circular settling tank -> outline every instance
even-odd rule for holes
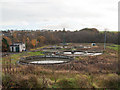
[[[73,61],[73,58],[68,56],[57,56],[53,55],[55,56],[50,55],[52,56],[46,55],[48,56],[32,56],[24,58],[21,58],[19,62],[21,64],[39,64],[37,65],[44,64],[60,64],[70,62],[72,59]]]

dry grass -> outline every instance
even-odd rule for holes
[[[94,84],[99,88],[120,88],[118,87],[120,84],[120,76],[116,74],[106,74],[104,75],[96,75],[96,77],[94,77]]]
[[[90,88],[114,88],[118,87],[119,84],[120,86],[120,76],[116,74],[118,70],[118,55],[116,51],[111,49],[107,48],[106,52],[102,55],[98,56],[78,57],[77,58],[77,59],[66,64],[48,65],[22,65],[16,66],[11,67],[11,72],[13,73],[4,74],[3,76],[3,87],[6,88],[19,88],[23,87],[34,88],[45,88],[43,87],[50,88]],[[4,69],[3,72],[4,73]]]

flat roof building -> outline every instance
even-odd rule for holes
[[[21,52],[26,50],[25,44],[21,42],[15,42],[17,43],[12,43],[14,44],[10,45],[10,52]]]

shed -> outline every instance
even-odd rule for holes
[[[12,43],[14,44],[10,45],[10,51],[13,52],[21,52],[26,50],[25,45],[24,43],[18,42],[16,43]]]

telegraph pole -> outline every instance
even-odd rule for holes
[[[65,41],[65,28],[63,28],[63,32],[64,30],[63,34],[64,32],[63,41],[64,46],[66,42]]]
[[[13,44],[13,31],[10,32],[12,40],[12,46]]]
[[[28,44],[27,43],[28,39],[27,41],[28,37],[28,33],[26,31],[26,46],[25,44],[26,48],[26,52],[27,50],[27,46]]]
[[[104,51],[106,48],[106,30],[105,28],[105,32],[104,41]]]
[[[37,36],[35,32],[36,44],[36,50],[37,48]]]

